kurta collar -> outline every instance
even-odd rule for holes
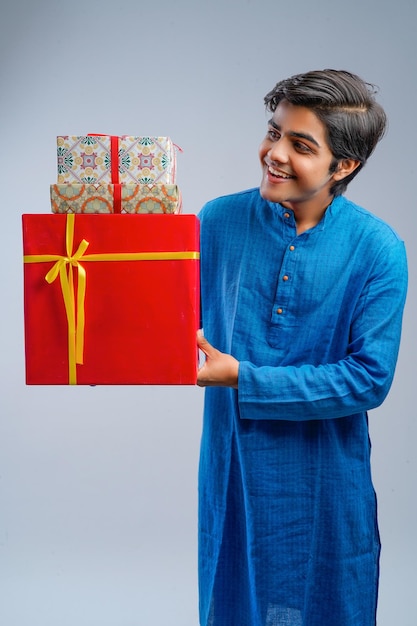
[[[326,210],[320,222],[314,227],[304,232],[310,234],[314,232],[323,230],[326,226],[341,209],[345,201],[344,196],[336,196]],[[294,213],[291,209],[287,209],[280,204],[267,201],[268,204],[274,213],[279,216],[283,223],[296,228],[296,223]]]

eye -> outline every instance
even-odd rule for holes
[[[277,141],[280,137],[280,136],[279,132],[275,129],[271,127],[272,128],[268,128],[267,134],[267,138],[271,140],[272,141]]]
[[[312,152],[311,148],[307,145],[299,141],[295,141],[294,144],[293,144],[297,151],[307,153],[312,153]]]

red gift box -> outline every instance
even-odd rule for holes
[[[78,215],[28,214],[23,216],[26,384],[195,384],[198,364],[196,334],[199,324],[199,223],[195,215]]]

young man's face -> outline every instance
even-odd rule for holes
[[[332,199],[330,189],[337,174],[329,173],[333,157],[327,142],[325,126],[309,108],[293,105],[286,101],[281,101],[268,124],[268,133],[258,149],[263,172],[260,190],[262,197],[270,201],[279,203],[288,208],[306,213],[324,210]]]

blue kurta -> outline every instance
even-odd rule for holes
[[[366,411],[381,404],[390,388],[397,358],[407,278],[404,244],[386,223],[341,196],[334,200],[317,226],[297,236],[293,211],[262,199],[257,188],[209,202],[201,211],[202,314],[205,337],[219,350],[233,355],[240,362],[238,390],[216,387],[206,389],[199,477],[199,533],[200,625],[205,626],[373,626],[375,622],[380,544],[377,523],[375,495],[370,473],[370,447]]]

